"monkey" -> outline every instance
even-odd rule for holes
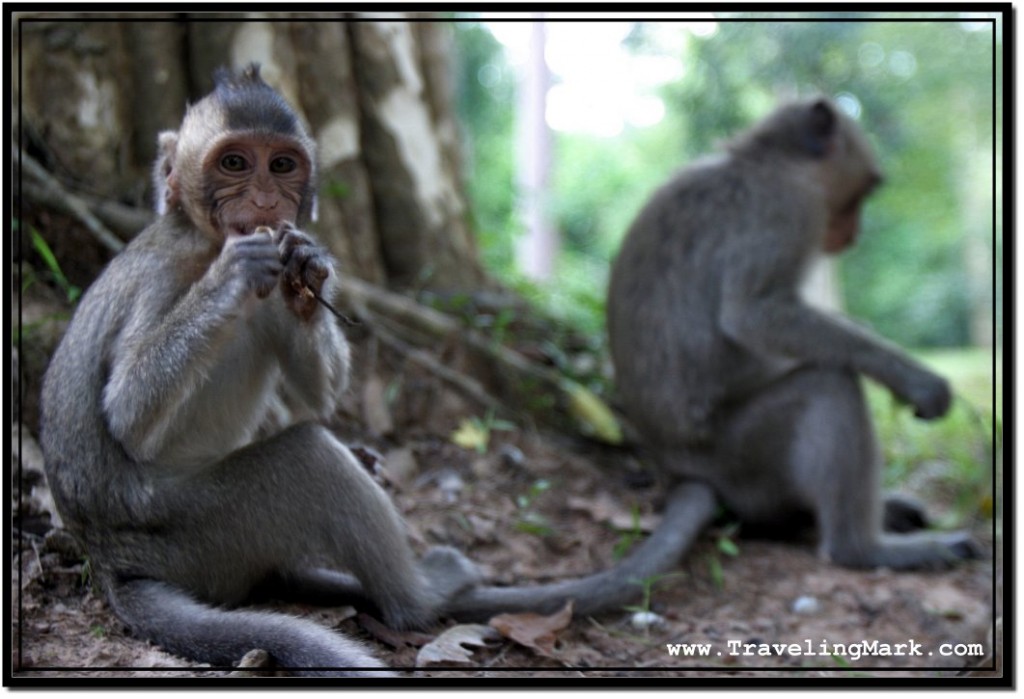
[[[881,455],[860,382],[862,376],[880,383],[924,421],[942,417],[952,404],[949,383],[895,346],[845,318],[812,308],[800,296],[800,286],[811,264],[821,256],[842,253],[858,240],[862,207],[884,178],[865,132],[828,99],[819,97],[785,104],[727,144],[725,153],[698,161],[669,180],[642,209],[628,231],[612,267],[607,300],[607,326],[616,385],[624,411],[650,449],[659,469],[674,481],[692,480],[707,485],[721,502],[755,531],[808,513],[816,524],[821,555],[843,567],[909,569],[940,567],[978,553],[967,532],[887,533],[912,529],[923,514],[905,498],[882,499],[880,485]]]
[[[607,329],[616,387],[625,414],[670,487],[661,521],[651,536],[623,562],[603,572],[544,585],[507,588],[473,587],[449,603],[471,617],[485,610],[553,612],[572,598],[576,615],[593,614],[622,606],[638,596],[640,580],[672,570],[723,505],[752,531],[788,532],[808,519],[817,526],[822,556],[850,568],[936,569],[980,554],[967,532],[920,532],[927,520],[923,508],[910,498],[893,494],[883,502],[879,486],[881,458],[858,377],[877,380],[925,420],[940,418],[951,406],[949,384],[896,347],[847,320],[813,309],[799,297],[800,285],[813,260],[847,250],[858,237],[861,207],[884,179],[864,131],[825,97],[788,103],[729,141],[724,154],[708,156],[681,170],[651,196],[635,218],[612,265],[607,298]]]
[[[116,256],[84,294],[48,367],[43,386],[42,436],[47,476],[65,525],[84,543],[94,579],[130,632],[179,655],[226,668],[254,647],[267,650],[279,666],[301,675],[378,677],[390,674],[383,663],[358,642],[308,620],[245,606],[267,595],[331,605],[350,600],[374,610],[393,628],[421,628],[434,622],[448,598],[477,581],[477,569],[455,549],[436,546],[417,561],[396,508],[344,444],[321,423],[334,412],[348,380],[351,351],[340,327],[315,299],[332,297],[338,272],[335,259],[303,227],[315,217],[316,145],[292,107],[263,80],[255,63],[240,72],[218,71],[212,92],[188,108],[178,131],[159,134],[159,154],[153,170],[158,218]]]

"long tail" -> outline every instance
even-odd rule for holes
[[[251,650],[257,648],[266,650],[280,666],[303,676],[361,677],[385,677],[393,675],[384,666],[361,645],[310,621],[277,613],[248,610],[227,610],[211,607],[196,601],[186,593],[168,584],[153,580],[142,579],[116,585],[110,597],[115,613],[129,625],[135,635],[151,640],[170,652],[213,665],[230,666]]]
[[[678,486],[670,493],[662,519],[655,531],[636,551],[611,569],[585,577],[542,585],[518,587],[479,587],[470,589],[451,600],[445,608],[444,613],[463,620],[482,620],[499,613],[530,611],[545,614],[553,613],[564,606],[569,599],[574,600],[574,614],[587,615],[621,607],[636,599],[641,593],[640,581],[672,569],[680,560],[699,534],[714,516],[716,505],[715,493],[703,483],[689,482]]]

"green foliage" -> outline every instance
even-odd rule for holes
[[[927,422],[915,419],[910,408],[895,401],[888,391],[872,383],[866,383],[869,405],[883,451],[885,486],[891,488],[910,483],[916,483],[915,490],[924,490],[929,499],[950,504],[950,521],[938,524],[953,526],[970,517],[990,518],[993,514],[993,469],[997,455],[1002,449],[1001,385],[992,378],[1000,372],[990,353],[982,350],[925,354],[922,360],[952,382],[955,399],[949,414],[939,421]]]
[[[514,121],[515,77],[499,43],[482,24],[458,21],[455,25],[455,41],[458,58],[456,80],[457,113],[466,131],[468,154],[465,170],[466,185],[472,205],[472,213],[485,265],[500,274],[512,272],[514,268],[514,245],[519,226],[513,215],[515,204],[515,150],[513,146]]]
[[[552,284],[532,288],[515,276],[514,246],[520,231],[515,218],[514,80],[498,44],[482,25],[459,23],[457,34],[460,51],[459,104],[471,147],[469,188],[485,263],[506,282],[527,292],[543,308],[593,334],[603,332],[603,308],[608,266],[636,211],[668,175],[765,114],[779,101],[793,95],[826,94],[854,110],[877,147],[889,183],[866,207],[860,241],[839,263],[839,281],[846,310],[898,344],[915,347],[957,347],[976,341],[971,328],[994,310],[998,340],[1001,324],[1001,294],[994,293],[985,266],[964,264],[973,255],[1001,255],[1001,230],[994,228],[993,156],[1001,146],[1001,132],[992,125],[1001,97],[992,59],[999,41],[990,25],[966,22],[959,16],[934,13],[899,21],[856,14],[838,20],[827,13],[758,13],[755,17],[737,13],[718,21],[714,34],[686,34],[677,55],[683,70],[681,79],[660,89],[668,113],[659,125],[628,129],[614,138],[557,132],[549,201],[563,244]],[[655,24],[638,24],[625,43],[634,54],[665,52],[653,40]]]
[[[515,424],[498,419],[494,415],[492,410],[484,418],[472,417],[463,420],[451,436],[451,442],[466,449],[473,449],[482,454],[486,453],[490,443],[491,433],[496,430],[503,431],[509,431],[515,429]]]
[[[719,554],[734,558],[740,554],[740,549],[735,540],[739,527],[738,523],[727,527],[715,536],[715,549],[707,554],[706,559],[710,579],[715,588],[719,590],[724,589],[725,579],[725,574]]]
[[[348,197],[351,193],[351,188],[347,182],[336,179],[332,179],[327,182],[324,188],[324,192],[326,196],[340,200]]]
[[[650,611],[653,591],[655,585],[663,583],[675,578],[685,577],[685,574],[681,572],[666,573],[656,574],[643,579],[632,578],[628,581],[632,584],[640,586],[642,590],[642,598],[640,604],[623,607],[626,610],[634,613]]]
[[[621,531],[619,539],[614,546],[612,554],[614,560],[618,561],[622,559],[636,543],[644,538],[644,535],[640,525],[640,509],[635,503],[631,509],[631,527],[627,530]]]
[[[43,260],[53,280],[65,294],[68,302],[73,303],[79,298],[82,292],[81,288],[71,284],[63,272],[56,257],[46,241],[35,228],[30,228],[31,240],[34,248]]]
[[[527,492],[516,496],[516,504],[519,511],[515,527],[518,531],[540,537],[545,537],[554,534],[554,529],[547,518],[542,514],[532,509],[536,499],[551,488],[551,482],[545,479],[539,479],[531,485]]]

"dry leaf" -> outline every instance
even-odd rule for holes
[[[499,634],[491,627],[479,624],[468,624],[453,627],[447,630],[431,642],[421,648],[416,659],[416,667],[423,667],[429,664],[471,664],[473,651],[463,646],[474,646],[483,647],[500,638]]]
[[[554,657],[558,631],[565,629],[572,620],[573,601],[571,599],[560,611],[550,616],[544,616],[533,613],[504,614],[493,617],[488,623],[504,636],[545,656]]]
[[[384,468],[390,482],[400,485],[406,485],[412,482],[419,471],[419,463],[413,448],[407,446],[389,450],[384,459]]]
[[[618,500],[605,492],[593,497],[568,496],[567,504],[570,509],[588,513],[595,522],[611,524],[618,531],[632,531],[638,528],[643,532],[653,532],[659,522],[659,516],[651,514],[640,515],[635,522],[632,512]]]
[[[458,446],[471,450],[475,450],[480,453],[485,453],[489,441],[490,433],[482,423],[472,418],[467,418],[462,421],[459,426],[451,435],[450,440]]]
[[[390,628],[371,616],[361,612],[356,619],[357,623],[365,630],[376,639],[396,649],[406,646],[424,646],[434,639],[433,635],[414,631],[397,631]]]
[[[240,677],[244,678],[253,677],[263,677],[274,673],[276,665],[267,651],[260,649],[254,649],[246,653],[238,664],[236,669],[227,676],[232,677]],[[158,667],[161,665],[154,665]]]
[[[614,414],[604,401],[588,389],[580,384],[565,379],[561,387],[569,399],[568,410],[578,421],[584,433],[610,444],[621,444],[623,440],[622,430]]]

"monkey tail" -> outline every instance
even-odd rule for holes
[[[140,579],[114,586],[110,599],[115,612],[130,626],[134,634],[152,641],[173,653],[216,666],[230,666],[252,649],[265,649],[280,666],[302,676],[363,677],[386,677],[394,675],[361,645],[312,622],[283,614],[251,610],[226,610],[205,605],[173,586],[156,580]]]
[[[570,599],[574,600],[574,615],[589,615],[624,606],[638,597],[644,580],[672,569],[679,561],[714,515],[716,503],[714,492],[703,483],[687,482],[678,486],[670,493],[662,519],[657,528],[637,550],[610,569],[584,577],[542,585],[518,587],[483,587],[471,588],[450,601],[443,612],[461,620],[484,620],[496,614],[530,611],[545,614],[553,613],[564,606]]]

